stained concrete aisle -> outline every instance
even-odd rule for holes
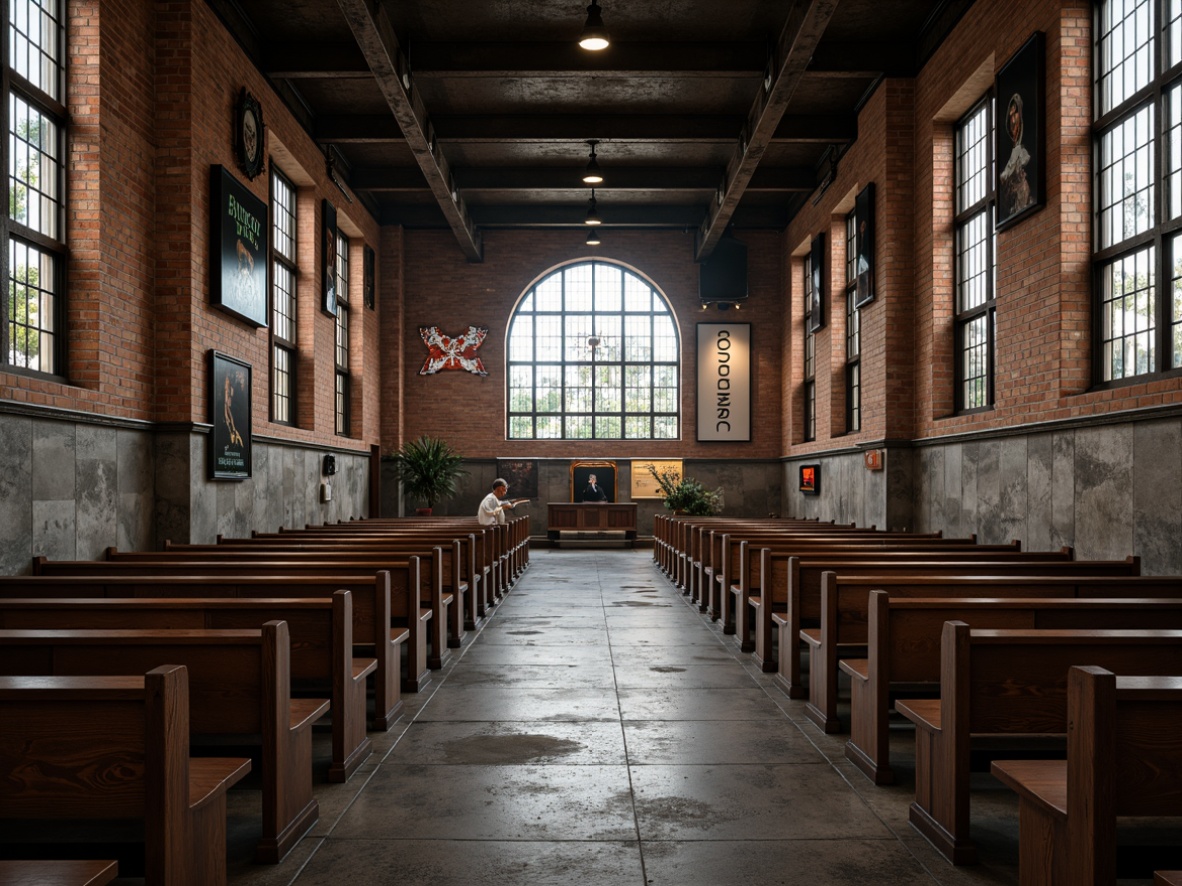
[[[376,752],[347,785],[318,785],[322,821],[279,867],[254,866],[232,844],[231,886],[427,884],[576,884],[580,886],[873,885],[1016,883],[1016,801],[1005,789],[974,791],[974,833],[981,847],[983,864],[956,870],[906,823],[912,788],[913,740],[905,733],[895,736],[901,785],[874,787],[843,757],[844,736],[826,736],[804,718],[802,702],[791,700],[659,573],[648,550],[533,550],[531,566],[474,637],[471,633],[425,692],[408,698],[406,714],[390,733],[373,737]]]

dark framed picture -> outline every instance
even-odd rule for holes
[[[996,104],[998,119],[995,124],[995,156],[997,207],[996,231],[1012,225],[1041,208],[1045,202],[1044,166],[1044,34],[1036,31],[1022,47],[998,72],[996,79]]]
[[[814,496],[819,495],[820,489],[821,464],[809,464],[799,466],[799,487],[801,492],[806,495]]]
[[[870,183],[856,196],[855,207],[855,243],[856,257],[855,262],[856,280],[855,307],[859,308],[875,299],[874,262],[875,234],[875,213],[874,184]]]
[[[825,290],[824,258],[825,252],[824,244],[825,238],[822,232],[812,240],[810,249],[811,281],[811,305],[809,319],[809,332],[817,332],[825,325],[824,310],[825,300],[824,296]]]
[[[252,410],[251,365],[216,351],[210,351],[210,421],[212,426],[209,451],[210,477],[216,480],[242,480],[250,477],[252,469]]]
[[[532,500],[538,498],[538,464],[536,460],[519,460],[497,459],[497,476],[508,481],[510,493],[509,497],[514,499],[525,498]]]
[[[266,203],[254,195],[224,167],[216,165],[211,168],[211,247],[214,251],[211,272],[211,302],[217,307],[257,327],[268,326],[267,302],[268,286],[268,213]]]
[[[571,464],[571,502],[592,502],[596,500],[614,502],[618,500],[617,477],[617,467],[615,461],[576,461]],[[601,492],[606,498],[599,498],[597,492]],[[592,477],[594,477],[594,488],[592,488]]]
[[[375,252],[367,243],[363,250],[363,298],[365,307],[371,310],[375,309]]]
[[[250,181],[263,172],[265,152],[264,127],[261,104],[244,86],[239,96],[235,109],[235,131],[236,151],[240,167]]]
[[[336,210],[331,202],[326,199],[323,203],[322,235],[323,285],[321,309],[324,313],[335,317],[337,304],[336,276],[337,218]]]

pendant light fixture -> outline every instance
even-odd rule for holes
[[[597,246],[601,244],[601,241],[599,233],[600,228],[596,226],[589,228],[585,242],[587,246]]]
[[[585,225],[597,226],[602,223],[597,212],[597,206],[594,187],[592,189],[588,211],[585,220]]]
[[[601,11],[597,4],[597,0],[593,0],[587,8],[587,19],[578,44],[586,50],[599,51],[609,47],[610,41],[602,19]]]
[[[592,185],[597,185],[602,184],[604,180],[599,167],[595,150],[598,140],[590,140],[586,143],[590,146],[590,157],[585,169],[582,180],[585,184]]]

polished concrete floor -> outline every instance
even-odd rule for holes
[[[540,550],[509,596],[451,658],[426,691],[408,698],[406,713],[387,735],[372,734],[376,752],[346,785],[319,784],[320,822],[280,866],[250,865],[250,833],[257,824],[257,793],[233,792],[230,884],[241,886],[545,884],[592,886],[695,886],[973,884],[1016,884],[1017,804],[1012,794],[984,775],[973,792],[973,826],[983,862],[972,868],[953,868],[906,821],[913,785],[913,738],[902,728],[892,737],[899,786],[874,786],[843,758],[844,736],[826,736],[728,638],[665,580],[646,550]],[[317,735],[318,752],[326,766],[325,735]]]

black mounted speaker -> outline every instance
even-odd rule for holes
[[[325,454],[323,461],[323,471],[324,475],[329,476],[335,475],[337,468],[335,455],[331,454]]]
[[[730,236],[723,236],[713,251],[699,266],[699,296],[702,303],[716,303],[720,306],[732,306],[745,300],[748,295],[747,244]]]

